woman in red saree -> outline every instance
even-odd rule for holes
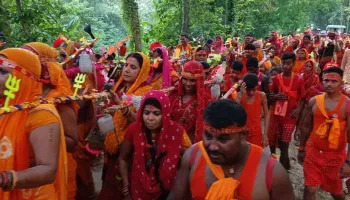
[[[209,103],[212,99],[211,95],[205,90],[204,83],[204,75],[203,66],[199,62],[195,61],[188,61],[185,65],[176,91],[173,91],[169,96],[171,103],[172,108],[171,119],[179,123],[184,127],[192,142],[195,143],[202,140],[202,136],[204,132],[203,125],[203,113],[204,109]]]
[[[319,77],[316,71],[316,64],[315,60],[311,59],[307,60],[304,66],[303,72],[301,75],[301,76],[304,80],[304,86],[306,90],[310,88],[315,85],[316,85],[320,82]]]
[[[316,71],[316,64],[315,60],[311,59],[310,59],[305,63],[304,67],[303,72],[301,75],[301,77],[304,81],[304,87],[306,91],[306,97],[307,95],[309,90],[320,83],[319,77]],[[303,98],[305,99],[301,100],[301,110],[297,123],[296,127],[297,126],[296,130],[297,130],[295,134],[296,140],[298,140],[300,133],[300,128],[303,124],[304,119],[304,115],[303,113],[305,106],[308,102],[307,98]]]
[[[122,191],[124,196],[132,196],[132,199],[153,200],[166,198],[173,184],[176,174],[179,160],[182,152],[191,144],[183,127],[170,119],[171,108],[169,99],[163,91],[151,91],[146,94],[141,104],[141,108],[138,112],[137,120],[129,126],[126,136],[121,148],[119,159],[120,172],[123,182],[123,187]],[[128,160],[132,156],[132,169],[129,174]],[[131,176],[131,185],[128,184]]]

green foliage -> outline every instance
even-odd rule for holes
[[[169,47],[178,44],[181,31],[182,19],[182,0],[61,0],[20,0],[21,4],[17,5],[18,0],[1,0],[0,5],[0,16],[4,19],[0,21],[0,31],[5,36],[6,42],[5,47],[21,46],[25,43],[33,41],[40,41],[51,44],[61,32],[70,39],[78,41],[82,37],[90,39],[83,29],[86,24],[91,24],[94,35],[100,39],[96,45],[96,49],[103,45],[107,46],[120,40],[129,34],[138,35],[142,34],[143,51],[147,52],[150,43],[157,40]],[[249,32],[259,38],[266,37],[272,31],[288,34],[295,32],[302,32],[306,26],[323,29],[329,24],[340,24],[341,13],[339,8],[344,4],[344,18],[347,26],[350,26],[350,0],[189,0],[189,29],[190,37],[197,38],[202,36],[206,39],[220,35],[226,38],[235,35],[242,37]]]
[[[154,40],[161,41],[164,45],[168,46],[177,44],[177,42],[181,33],[181,0],[153,0],[155,8],[155,12],[154,17],[157,21],[153,24],[146,24],[147,31],[143,34],[147,39],[148,44]]]
[[[310,28],[312,24],[318,28],[322,28],[331,23],[339,24],[340,0],[190,0],[190,9],[189,13],[190,17],[190,32],[192,37],[198,37],[202,35],[206,38],[212,38],[219,34],[225,37],[236,35],[241,37],[248,33],[252,33],[255,37],[262,38],[268,36],[271,31],[277,31],[286,34],[294,33],[299,31],[303,32],[304,28]],[[153,0],[157,21],[150,27],[154,30],[150,32],[156,40],[160,40],[167,45],[172,45],[176,44],[180,33],[181,25],[181,0]],[[349,8],[344,10],[350,15]]]
[[[120,13],[120,0],[103,0],[105,1],[90,0],[22,0],[21,7],[21,11],[19,11],[15,1],[11,1],[0,2],[0,13],[3,19],[8,19],[0,21],[0,32],[3,32],[8,46],[20,46],[28,42],[35,41],[39,41],[51,44],[58,36],[61,33],[70,39],[78,41],[82,36],[90,40],[90,36],[83,31],[84,25],[91,24],[94,35],[100,39],[97,44],[97,48],[103,45],[113,44],[125,37],[128,33],[125,25],[122,20]]]
[[[10,34],[5,35],[6,38],[11,37],[11,45],[16,46],[22,45],[23,43],[33,41],[42,41],[47,42],[52,41],[53,37],[57,37],[56,33],[61,31],[63,27],[59,25],[60,17],[67,12],[63,7],[60,1],[44,0],[39,2],[34,0],[21,1],[22,3],[19,10],[19,6],[17,6],[15,1],[8,1],[2,4],[1,7],[3,18],[2,16],[3,21],[9,20],[8,23],[11,26],[2,25],[0,30],[7,33],[7,29],[11,30]]]

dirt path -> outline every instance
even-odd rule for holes
[[[289,153],[291,162],[291,166],[292,168],[289,174],[294,188],[295,195],[297,200],[302,200],[303,198],[304,182],[303,173],[303,169],[301,165],[297,162],[297,152],[298,154],[297,148],[295,145],[295,141],[292,141],[290,145]],[[102,171],[103,159],[100,160],[101,163],[95,167],[93,172],[94,176],[95,184],[97,192],[100,191],[102,184],[101,179]],[[334,199],[327,193],[321,190],[320,189],[317,194],[317,200],[330,200]],[[270,150],[266,149],[264,150],[268,151]]]
[[[298,163],[297,158],[298,151],[294,141],[293,140],[290,144],[289,152],[291,165],[292,168],[290,172],[290,178],[292,182],[297,200],[302,200],[303,198],[304,184],[303,170],[302,166]],[[328,193],[324,192],[320,189],[317,193],[317,200],[329,200],[333,199]]]

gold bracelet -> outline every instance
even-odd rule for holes
[[[125,115],[128,110],[128,107],[126,107],[121,110],[123,115]]]
[[[9,172],[10,172],[12,177],[12,181],[10,189],[10,191],[14,190],[17,184],[18,178],[16,172],[13,170],[9,170]]]
[[[123,113],[124,118],[125,117],[129,115],[131,111],[129,107],[128,107],[125,113]]]
[[[5,171],[7,172],[10,177],[10,185],[3,188],[5,192],[6,191],[11,191],[15,189],[17,182],[18,179],[17,178],[16,172],[12,170]]]

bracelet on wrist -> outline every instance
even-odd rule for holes
[[[123,187],[121,191],[123,196],[125,196],[129,195],[129,186],[127,185],[128,186]]]
[[[6,171],[1,173],[0,174],[0,178],[2,181],[2,186],[1,186],[5,191],[8,187],[9,189],[9,187],[11,183],[11,178],[8,172]]]
[[[15,171],[11,170],[7,171],[2,174],[6,177],[7,180],[5,186],[2,188],[6,191],[11,191],[15,189],[17,182],[17,176]]]

